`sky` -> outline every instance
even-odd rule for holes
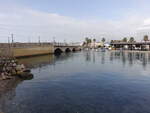
[[[8,37],[10,37],[13,33],[15,42],[38,42],[40,36],[41,42],[49,42],[54,40],[58,42],[79,42],[84,41],[85,37],[94,38],[99,42],[104,36],[107,41],[121,39],[124,37],[135,37],[136,40],[141,41],[144,35],[150,35],[150,10],[149,3],[150,5],[150,0],[0,0],[0,42],[8,42]]]

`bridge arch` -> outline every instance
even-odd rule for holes
[[[71,50],[74,52],[77,50],[74,48]]]
[[[71,49],[70,48],[66,48],[65,51],[66,53],[71,52]]]
[[[58,48],[57,47],[54,51],[54,54],[61,54],[63,52],[62,49]]]

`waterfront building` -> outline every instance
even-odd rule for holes
[[[148,50],[146,51],[150,50],[150,42],[149,41],[147,42],[112,42],[109,44],[113,47],[111,48],[118,49],[131,50]]]

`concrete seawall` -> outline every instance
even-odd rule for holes
[[[54,47],[52,46],[46,46],[42,47],[37,47],[23,48],[13,48],[12,51],[13,52],[13,56],[17,58],[17,57],[21,57],[34,56],[41,55],[50,54],[54,53]]]
[[[15,58],[23,57],[27,57],[41,55],[51,54],[56,53],[56,49],[57,51],[58,49],[63,52],[72,51],[77,51],[81,49],[79,46],[70,45],[61,43],[56,43],[55,45],[52,43],[15,43],[11,44],[5,43],[0,43],[0,57],[17,57]]]

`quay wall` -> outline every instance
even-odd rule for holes
[[[35,56],[39,55],[52,54],[54,53],[57,48],[62,49],[60,50],[64,52],[68,49],[72,50],[71,51],[75,50],[77,51],[81,49],[82,48],[76,45],[69,45],[65,43],[66,44],[62,43],[0,43],[0,57],[16,57],[16,58],[20,57],[24,57]]]
[[[50,54],[54,53],[54,47],[52,46],[43,46],[41,47],[36,47],[22,48],[13,48],[12,51],[12,56],[17,58],[18,57],[23,57],[34,56],[41,55]]]

